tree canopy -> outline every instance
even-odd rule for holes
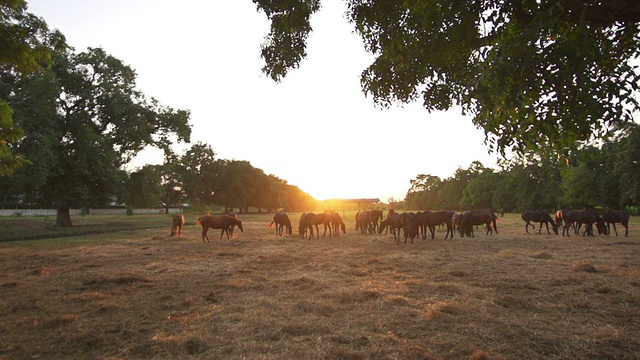
[[[166,149],[175,141],[189,141],[191,130],[188,120],[190,115],[188,110],[176,110],[161,105],[154,99],[148,97],[135,88],[136,73],[121,61],[109,55],[102,49],[97,48],[79,53],[71,51],[53,52],[52,67],[26,76],[17,76],[11,71],[0,72],[9,103],[15,111],[14,119],[17,125],[24,129],[24,140],[15,147],[17,153],[29,159],[33,164],[17,170],[11,180],[15,193],[25,195],[25,201],[49,205],[58,209],[58,226],[71,226],[69,207],[85,207],[106,203],[116,191],[121,173],[120,168],[145,146],[153,146]]]
[[[457,108],[473,117],[473,123],[484,130],[489,148],[502,154],[509,149],[520,155],[532,151],[562,154],[586,142],[609,137],[620,123],[629,122],[640,108],[637,98],[640,84],[637,59],[640,54],[640,4],[634,0],[579,1],[573,0],[538,1],[528,0],[443,1],[439,0],[347,0],[347,17],[363,40],[366,50],[375,56],[375,60],[361,75],[362,90],[381,107],[418,101],[429,111]],[[262,47],[263,71],[275,81],[280,81],[306,57],[306,41],[311,30],[311,15],[320,9],[320,0],[254,0],[258,10],[264,12],[271,22],[271,28]]]
[[[59,49],[66,47],[64,36],[57,31],[50,32],[44,20],[26,11],[27,6],[25,0],[0,0],[0,69],[5,72],[10,72],[17,76],[34,72],[42,69],[51,63],[50,49],[53,47]],[[22,139],[23,133],[21,128],[15,126],[13,119],[13,110],[7,100],[8,93],[0,90],[0,177],[9,175],[27,161],[23,156],[14,154],[14,146]],[[0,89],[4,87],[0,78]]]

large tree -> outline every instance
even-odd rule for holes
[[[362,88],[381,107],[420,100],[428,111],[460,107],[463,113],[471,115],[476,126],[484,129],[490,149],[503,153],[509,148],[520,154],[530,151],[564,153],[565,149],[575,148],[578,143],[608,136],[613,125],[630,120],[634,112],[640,109],[637,98],[640,86],[640,75],[633,61],[640,53],[640,3],[636,0],[557,0],[545,1],[523,0],[446,1],[440,0],[347,0],[347,17],[363,40],[367,51],[375,55],[373,63],[361,73]],[[278,82],[306,56],[306,42],[311,29],[311,15],[320,9],[320,0],[253,0],[259,11],[263,11],[271,22],[271,29],[262,47],[263,71]]]
[[[10,72],[14,76],[26,75],[43,69],[51,64],[50,47],[62,49],[66,46],[64,36],[57,31],[50,32],[44,20],[26,11],[27,5],[24,0],[0,0],[0,69],[4,72]],[[21,128],[15,126],[13,118],[13,110],[8,101],[8,93],[7,93],[0,77],[0,176],[10,175],[18,168],[29,161],[22,156],[14,153],[14,147],[23,138],[23,132]]]
[[[45,71],[18,78],[14,77],[11,72],[0,72],[5,85],[10,87],[9,103],[14,108],[16,124],[24,128],[25,136],[23,142],[16,148],[16,152],[28,158],[33,164],[15,171],[14,180],[21,186],[25,194],[38,193],[43,202],[58,209],[57,225],[62,226],[71,226],[70,207],[104,205],[115,192],[120,168],[146,145],[167,148],[175,141],[188,141],[191,129],[188,123],[189,111],[177,110],[160,105],[155,99],[147,97],[135,87],[136,72],[121,61],[99,49],[89,49],[85,52],[77,53],[70,51],[55,54],[51,68]]]

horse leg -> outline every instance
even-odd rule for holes
[[[209,238],[208,238],[207,234],[209,227],[210,226],[203,226],[202,235],[202,239],[204,244],[209,242]],[[206,242],[205,241],[205,236],[206,238]]]

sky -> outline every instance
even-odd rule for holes
[[[208,143],[220,159],[249,161],[253,166],[297,186],[317,199],[342,198],[378,198],[384,202],[403,199],[411,186],[409,182],[421,173],[449,179],[458,168],[466,169],[474,160],[495,168],[497,158],[484,143],[484,133],[457,110],[428,113],[418,102],[381,110],[360,89],[360,73],[373,61],[373,56],[365,52],[362,42],[344,16],[345,1],[322,1],[322,10],[311,17],[312,32],[308,39],[307,58],[280,83],[276,83],[261,72],[260,47],[269,31],[269,23],[264,13],[259,13],[251,0],[215,1],[187,0],[28,0],[28,11],[44,18],[51,29],[58,29],[66,36],[68,44],[80,52],[90,47],[100,47],[134,69],[137,75],[136,85],[146,96],[156,98],[163,106],[191,110],[191,144],[176,144],[175,149],[179,154],[196,142]],[[163,163],[162,151],[150,149],[140,153],[132,166]]]

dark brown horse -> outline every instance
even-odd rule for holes
[[[620,222],[625,229],[625,237],[628,236],[628,225],[630,216],[628,212],[624,210],[610,210],[602,216],[602,220],[606,223],[607,229],[607,233],[610,234],[610,227],[612,224],[616,235],[618,237],[618,233],[615,224]]]
[[[284,230],[285,226],[288,234],[292,234],[292,228],[291,221],[288,215],[284,212],[277,212],[274,216],[273,220],[270,224],[269,227],[273,226],[274,222],[276,225],[276,235],[282,236]]]
[[[243,233],[243,222],[237,218],[225,214],[223,215],[210,215],[208,214],[198,218],[196,225],[201,225],[203,229],[202,232],[202,238],[203,242],[209,242],[209,239],[207,235],[209,228],[216,229],[221,229],[220,240],[225,232],[227,233],[227,240],[229,240],[229,227],[232,225],[237,226]]]
[[[319,214],[313,213],[303,213],[300,220],[299,227],[299,234],[304,238],[306,238],[307,229],[309,232],[309,239],[313,238],[313,229],[315,226],[316,232],[316,238],[319,238],[319,230],[318,225],[323,223],[324,227],[324,232],[323,237],[329,229],[331,237],[331,222],[332,216],[328,213],[317,213]]]
[[[370,217],[372,229],[372,233],[376,233],[378,232],[379,224],[383,217],[383,211],[381,210],[369,210]]]
[[[588,209],[586,210],[560,210],[556,212],[556,225],[559,226],[564,223],[563,230],[563,236],[569,237],[569,227],[574,226],[576,230],[583,224],[585,225],[585,229],[583,236],[589,235],[590,236],[594,236],[593,230],[593,226],[595,223],[599,234],[607,234],[607,229],[604,222],[595,210]]]
[[[447,232],[445,240],[451,232],[451,237],[453,237],[453,233],[451,221],[454,213],[453,211],[425,211],[417,213],[413,222],[411,233],[414,237],[418,235],[418,233],[422,233],[422,239],[426,240],[426,231],[428,227],[431,234],[431,239],[434,239],[435,235],[435,227],[443,224],[447,226]]]
[[[372,214],[368,211],[363,211],[356,213],[356,224],[355,231],[360,230],[362,234],[374,234],[373,229]]]
[[[412,223],[416,214],[409,212],[404,213],[395,213],[384,220],[380,224],[378,231],[378,233],[382,233],[382,231],[388,227],[392,230],[394,237],[394,242],[395,240],[398,244],[400,240],[400,230],[402,229],[404,237],[404,243],[406,244],[408,238],[411,238],[411,244],[415,236],[411,237]]]
[[[181,230],[185,223],[185,217],[181,214],[177,214],[173,216],[173,219],[171,231],[171,236],[180,238],[181,236]]]
[[[549,225],[550,223],[555,234],[558,235],[558,229],[559,227],[554,220],[548,213],[544,211],[534,210],[528,210],[521,214],[522,219],[526,222],[525,227],[527,234],[529,234],[528,227],[531,226],[534,230],[536,226],[530,223],[535,222],[539,223],[539,229],[538,234],[541,234],[541,229],[543,224],[546,226],[547,232],[550,236]]]
[[[331,214],[332,218],[331,222],[333,230],[333,233],[337,236],[339,236],[340,230],[345,234],[346,234],[346,226],[338,212],[334,212]]]
[[[463,212],[460,225],[460,233],[463,238],[465,234],[470,237],[474,237],[473,226],[486,224],[486,235],[494,232],[498,234],[496,223],[497,218],[491,209],[482,209],[478,210],[474,210]],[[491,225],[493,225],[493,231],[492,230]]]

